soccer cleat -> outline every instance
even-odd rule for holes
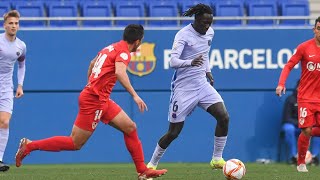
[[[150,162],[147,164],[147,168],[151,169],[156,170],[157,166],[152,165]]]
[[[22,163],[22,160],[31,152],[27,152],[26,150],[26,146],[29,140],[25,138],[23,138],[20,140],[20,144],[17,152],[15,157],[16,161],[16,167],[20,167]]]
[[[212,159],[210,163],[211,168],[214,169],[222,169],[226,162],[225,162],[223,158],[219,159],[221,160],[216,160]]]
[[[301,164],[297,166],[297,171],[300,172],[308,172],[308,170],[306,166],[306,164]]]
[[[3,172],[8,171],[10,167],[4,163],[5,162],[0,161],[0,172]]]
[[[319,160],[317,156],[316,156],[312,158],[311,165],[315,166],[319,166]]]
[[[156,178],[161,176],[167,173],[167,170],[165,169],[160,170],[156,170],[150,169],[148,167],[148,169],[143,172],[144,173],[139,173],[138,176],[138,180],[146,180],[152,178]]]

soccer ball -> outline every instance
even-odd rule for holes
[[[223,173],[226,178],[226,179],[231,180],[239,180],[245,175],[246,171],[245,164],[244,166],[243,162],[238,159],[231,159],[226,162],[226,163],[223,167]]]

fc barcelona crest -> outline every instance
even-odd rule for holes
[[[133,74],[141,77],[141,76],[149,74],[153,71],[156,65],[156,58],[154,54],[155,43],[148,43],[144,42],[146,43],[142,43],[136,52],[131,53],[131,60],[128,66],[128,71]]]

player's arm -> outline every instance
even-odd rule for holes
[[[98,55],[92,60],[91,60],[88,70],[87,75],[89,81],[89,78],[92,72],[92,70],[97,59]]]
[[[278,85],[276,89],[276,93],[278,96],[282,96],[280,95],[285,94],[286,89],[285,87],[285,83],[288,76],[295,65],[302,59],[303,55],[303,49],[300,44],[300,46],[298,46],[296,53],[292,56],[284,67],[281,73],[279,80]]]
[[[194,66],[200,66],[203,64],[203,60],[202,55],[199,56],[194,59],[182,60],[180,57],[184,48],[187,43],[185,40],[185,37],[183,37],[177,34],[175,38],[171,52],[171,58],[169,62],[170,66],[171,67],[176,69],[179,68]]]
[[[147,110],[147,107],[143,100],[140,98],[132,86],[126,71],[127,70],[127,66],[125,63],[121,62],[115,62],[115,74],[117,78],[117,79],[121,84],[131,95],[138,106],[140,111],[142,112],[145,110]]]
[[[26,55],[25,51],[18,59],[17,61],[18,63],[17,74],[18,84],[16,92],[15,97],[18,98],[22,97],[24,93],[23,90],[23,84],[25,76],[26,67],[25,62],[25,53]]]

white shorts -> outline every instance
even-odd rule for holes
[[[0,92],[0,112],[7,112],[11,114],[12,114],[13,108],[13,101],[14,95],[13,97],[13,92]]]
[[[169,121],[173,123],[181,122],[185,120],[186,116],[190,115],[197,105],[198,106],[199,106],[206,111],[207,111],[208,107],[219,102],[223,102],[223,100],[218,92],[208,83],[205,85],[200,89],[198,90],[189,91],[177,90],[172,92],[171,94],[171,98],[169,107],[168,120]]]

